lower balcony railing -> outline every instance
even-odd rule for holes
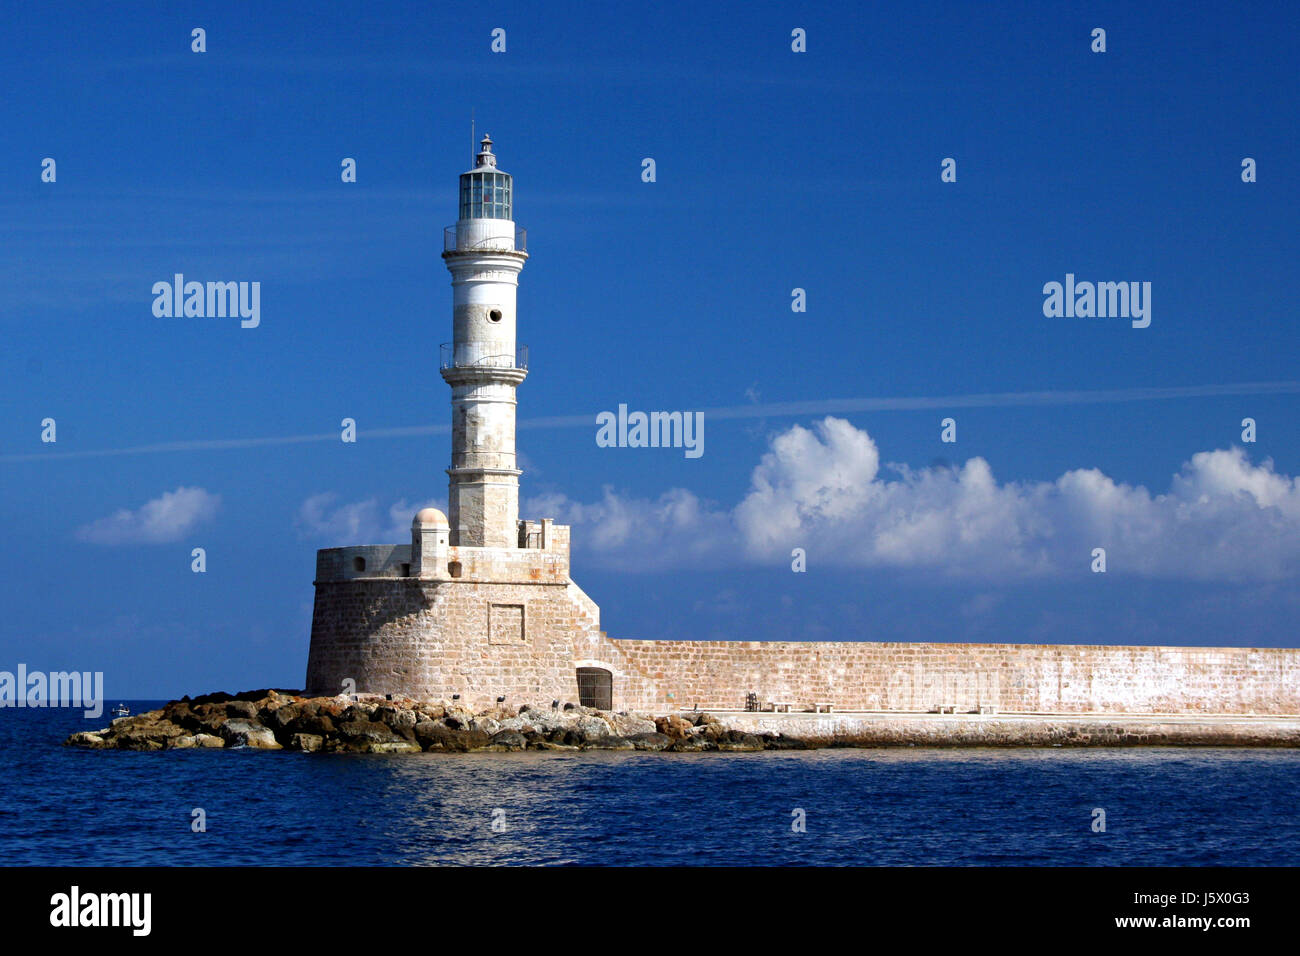
[[[528,368],[529,348],[525,345],[517,345],[513,353],[501,352],[497,345],[479,343],[442,343],[440,347],[440,368],[510,368],[524,370]]]

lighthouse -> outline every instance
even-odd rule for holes
[[[440,372],[451,389],[452,431],[448,508],[423,507],[412,518],[410,543],[353,544],[318,550],[311,638],[305,686],[317,694],[370,693],[449,701],[476,708],[526,701],[575,701],[587,706],[610,705],[623,690],[621,658],[600,629],[600,608],[570,577],[570,527],[545,517],[520,521],[515,440],[517,388],[527,376],[527,351],[515,341],[517,280],[527,259],[525,236],[513,223],[513,178],[498,168],[491,138],[484,136],[472,168],[459,176],[459,218],[444,230],[443,255],[453,286],[453,339],[440,347]]]
[[[527,375],[527,348],[516,342],[516,297],[518,277],[527,259],[525,233],[513,223],[513,177],[498,168],[490,136],[483,136],[474,166],[459,177],[459,216],[455,225],[445,228],[443,259],[450,273],[453,290],[453,340],[440,348],[440,372],[452,391],[452,443],[449,476],[449,523],[451,546],[508,548],[519,547],[518,506],[519,474],[515,449],[516,391]]]

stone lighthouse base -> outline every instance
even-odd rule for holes
[[[315,600],[305,692],[332,696],[342,692],[389,694],[444,700],[458,694],[464,707],[485,708],[503,697],[513,702],[551,699],[579,702],[578,672],[604,637],[599,630],[599,609],[569,577],[569,528],[549,522],[520,522],[521,548],[454,547],[447,544],[445,519],[436,511],[432,523],[422,527],[418,515],[411,544],[337,548],[318,551]]]

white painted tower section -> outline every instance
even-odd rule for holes
[[[475,167],[460,176],[460,214],[456,225],[445,229],[443,257],[453,281],[453,342],[441,346],[441,374],[452,389],[452,458],[449,473],[449,519],[452,546],[518,548],[518,479],[521,472],[516,466],[516,388],[527,376],[527,352],[516,344],[516,294],[519,275],[527,258],[522,230],[517,235],[513,217],[513,178],[497,168],[490,137],[484,136]]]

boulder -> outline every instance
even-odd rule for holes
[[[304,705],[291,703],[271,710],[262,720],[265,725],[276,731],[286,730],[292,722],[304,715]]]
[[[319,735],[303,733],[295,733],[290,736],[287,749],[296,751],[309,752],[315,752],[321,750],[325,739]]]
[[[627,738],[637,750],[652,751],[662,751],[672,744],[672,738],[657,732],[634,734]]]
[[[229,719],[221,727],[221,736],[228,747],[244,746],[257,749],[274,750],[282,749],[282,745],[276,741],[273,733],[270,729],[250,720],[240,719]]]
[[[336,726],[338,737],[346,741],[380,743],[388,743],[401,739],[393,730],[383,723],[358,719],[341,721]]]
[[[611,735],[614,729],[604,719],[594,716],[585,716],[578,719],[575,729],[579,735],[588,740],[596,739]]]
[[[490,739],[490,745],[493,750],[514,751],[520,751],[527,748],[528,742],[524,735],[517,731],[505,730],[492,735]]]
[[[538,725],[532,718],[532,714],[525,716],[519,716],[507,718],[498,722],[494,721],[497,731],[505,730],[516,731],[523,733],[540,732],[546,733],[546,729]]]
[[[576,730],[571,728],[558,727],[547,734],[547,738],[550,743],[567,747],[577,747],[583,742],[583,738]]]
[[[359,702],[347,706],[338,717],[339,722],[373,722],[375,713],[378,708]]]
[[[388,727],[399,736],[410,741],[414,741],[414,728],[417,722],[416,714],[413,710],[388,706],[382,706],[375,709],[374,720],[383,724]]]
[[[225,741],[220,737],[202,733],[194,734],[195,746],[199,748],[211,748],[209,749],[221,748],[225,746]]]
[[[687,737],[692,729],[692,725],[678,715],[673,714],[662,717],[655,718],[656,731],[675,740],[679,740]]]
[[[328,715],[321,713],[301,714],[293,719],[285,726],[284,731],[289,734],[302,733],[328,737],[332,736],[337,732],[333,721]]]
[[[657,729],[655,722],[648,717],[636,714],[612,714],[608,718],[614,732],[621,736],[630,737],[638,735],[655,733]]]
[[[481,731],[490,737],[498,733],[502,728],[499,722],[495,719],[491,717],[476,717],[471,720],[469,726],[471,730]]]
[[[72,734],[64,743],[65,746],[79,746],[94,749],[105,749],[110,748],[114,745],[103,738],[102,733],[96,732],[84,731]]]
[[[154,718],[153,713],[161,716],[161,712],[152,712],[138,717],[123,718],[113,722],[109,735],[119,749],[163,749],[171,738],[185,735],[185,729],[165,720]]]
[[[163,718],[174,724],[183,728],[191,733],[200,729],[202,720],[201,716],[192,709],[190,703],[185,701],[170,702],[163,709]]]
[[[416,739],[426,751],[441,752],[465,752],[482,748],[488,746],[490,738],[480,731],[473,731],[468,729],[452,728],[438,722],[428,721],[416,724],[415,731]]]
[[[241,718],[249,720],[255,720],[258,716],[258,708],[253,702],[245,700],[234,700],[226,704],[225,709],[225,715],[229,718]]]
[[[581,750],[636,750],[634,743],[623,737],[615,735],[608,735],[603,737],[589,738],[582,745]]]

